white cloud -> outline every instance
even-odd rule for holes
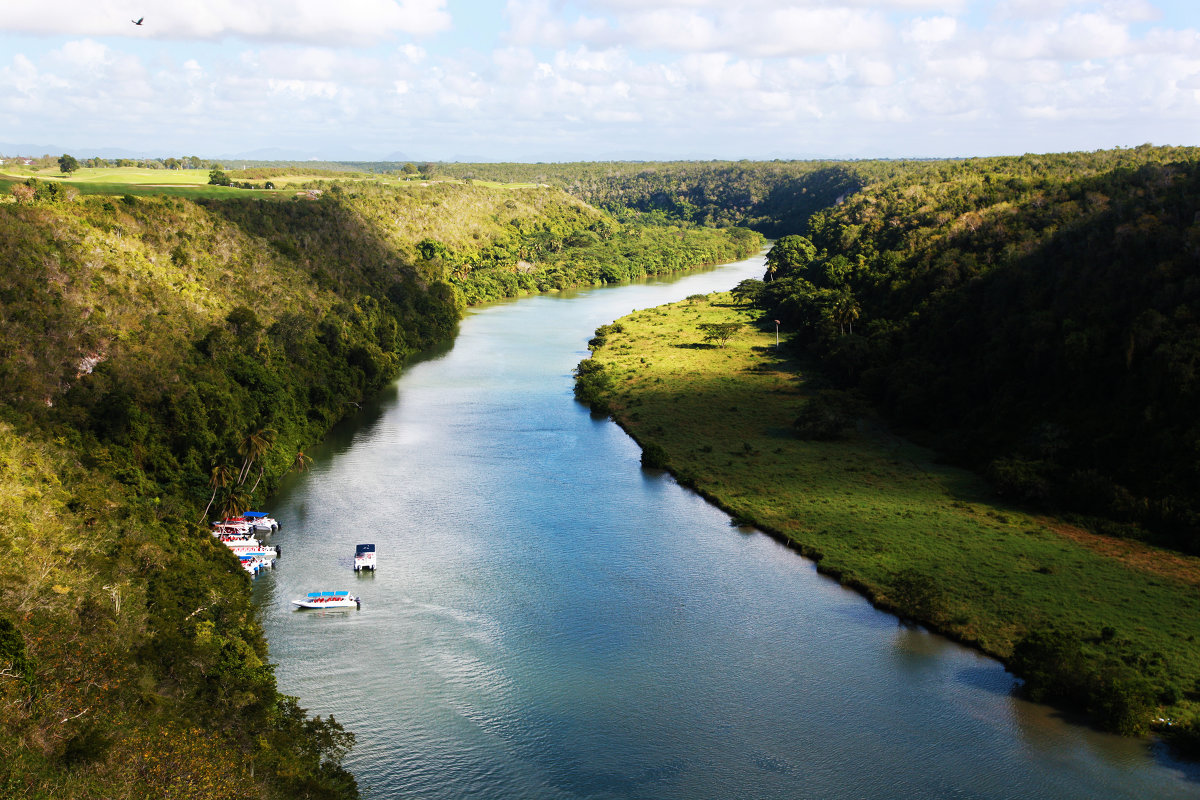
[[[953,39],[958,30],[958,23],[955,18],[946,16],[915,19],[909,24],[903,34],[903,40],[918,44],[928,44],[943,43]]]
[[[932,58],[925,61],[922,65],[922,76],[928,78],[943,79],[958,82],[977,82],[988,76],[992,69],[990,62],[981,54],[976,52],[961,56],[953,56],[946,58]]]
[[[449,25],[448,0],[350,0],[340,5],[312,0],[200,0],[187,6],[172,0],[151,13],[156,25],[177,13],[181,37],[254,38],[256,43],[149,45],[96,34],[52,39],[38,51],[30,37],[7,37],[14,45],[0,65],[0,121],[10,130],[36,123],[50,142],[58,131],[79,130],[92,142],[109,130],[119,145],[132,135],[184,142],[174,149],[304,147],[317,137],[425,158],[489,152],[496,157],[610,156],[609,144],[655,156],[682,152],[753,157],[802,147],[802,154],[931,155],[940,146],[957,155],[979,152],[968,131],[1014,153],[1039,148],[1031,134],[1066,142],[1104,124],[1106,146],[1122,124],[1138,132],[1132,142],[1167,139],[1140,131],[1173,121],[1172,131],[1200,131],[1200,32],[1132,24],[1154,11],[1142,0],[1007,0],[988,14],[964,14],[967,4],[956,0],[744,0],[735,6],[722,0],[508,0],[508,31],[496,31],[494,49],[470,26],[411,45],[403,36]],[[95,0],[87,6],[51,2],[58,10],[114,10],[113,0]],[[122,34],[159,36],[131,27]]]
[[[993,13],[996,19],[1024,21],[1043,19],[1060,19],[1069,12],[1082,13],[1089,8],[1092,13],[1099,13],[1111,19],[1127,22],[1149,22],[1161,18],[1161,12],[1149,0],[1105,0],[1101,2],[1094,0],[1005,0],[996,6]]]
[[[143,25],[133,25],[129,2],[114,0],[8,0],[3,10],[5,31],[54,36],[70,35],[117,36],[172,40],[215,40],[234,37],[272,41],[314,42],[337,44],[361,44],[377,42],[399,34],[426,35],[449,29],[451,19],[442,0],[289,0],[158,0],[145,13]]]
[[[1100,14],[1075,14],[1065,20],[1056,39],[1056,52],[1068,58],[1084,59],[1093,58],[1105,58],[1120,55],[1127,51],[1129,44],[1129,37],[1126,25]]]
[[[761,65],[756,65],[745,62],[732,62],[726,54],[698,54],[687,56],[680,61],[682,73],[691,84],[711,93],[723,93],[756,89],[759,85],[761,78]]]

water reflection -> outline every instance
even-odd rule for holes
[[[471,311],[453,345],[411,365],[392,392],[313,451],[314,470],[287,478],[273,506],[287,554],[275,571],[256,579],[255,591],[282,688],[315,713],[333,714],[359,737],[347,763],[375,798],[521,797],[526,798],[1177,798],[1198,796],[1194,779],[1144,743],[1096,735],[1010,696],[1000,665],[918,629],[906,629],[769,537],[732,528],[728,517],[664,475],[640,469],[639,449],[619,428],[571,400],[570,374],[594,328],[630,311],[762,276],[762,260],[669,284],[659,282],[501,303]],[[288,601],[305,590],[347,587],[363,598],[362,610],[341,615],[292,614]],[[379,572],[355,577],[349,565],[356,542],[377,543]]]

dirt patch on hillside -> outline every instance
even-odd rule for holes
[[[1092,551],[1117,560],[1133,569],[1194,586],[1200,586],[1200,558],[1192,557],[1171,551],[1155,548],[1139,542],[1118,539],[1098,534],[1058,521],[1042,519],[1041,523],[1054,532],[1080,544]]]

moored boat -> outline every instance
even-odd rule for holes
[[[357,608],[361,607],[360,598],[351,595],[347,590],[332,591],[310,592],[303,597],[292,601],[293,605],[303,608],[316,609],[339,608]]]
[[[356,546],[354,565],[354,571],[370,570],[374,571],[376,567],[376,556],[374,544],[360,544]]]
[[[253,529],[249,521],[242,518],[231,518],[212,523],[212,527],[215,532],[223,532],[236,533],[244,535],[250,535]]]
[[[274,566],[274,560],[256,555],[244,554],[246,555],[239,555],[239,560],[243,568],[252,575],[256,574],[260,571]]]
[[[225,542],[226,546],[236,555],[241,556],[246,555],[255,556],[273,561],[279,557],[281,551],[276,547],[262,544],[256,540],[251,540],[247,542]]]
[[[252,528],[259,531],[268,532],[273,532],[279,529],[279,523],[265,512],[253,511],[247,511],[242,515]]]

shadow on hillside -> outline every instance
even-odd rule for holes
[[[265,202],[248,198],[212,199],[197,201],[208,211],[234,225],[250,236],[266,241],[282,259],[295,265],[311,276],[320,288],[351,297],[358,292],[385,291],[397,282],[414,277],[409,255],[396,250],[379,231],[356,210],[343,200],[329,194],[320,199],[283,202]]]

